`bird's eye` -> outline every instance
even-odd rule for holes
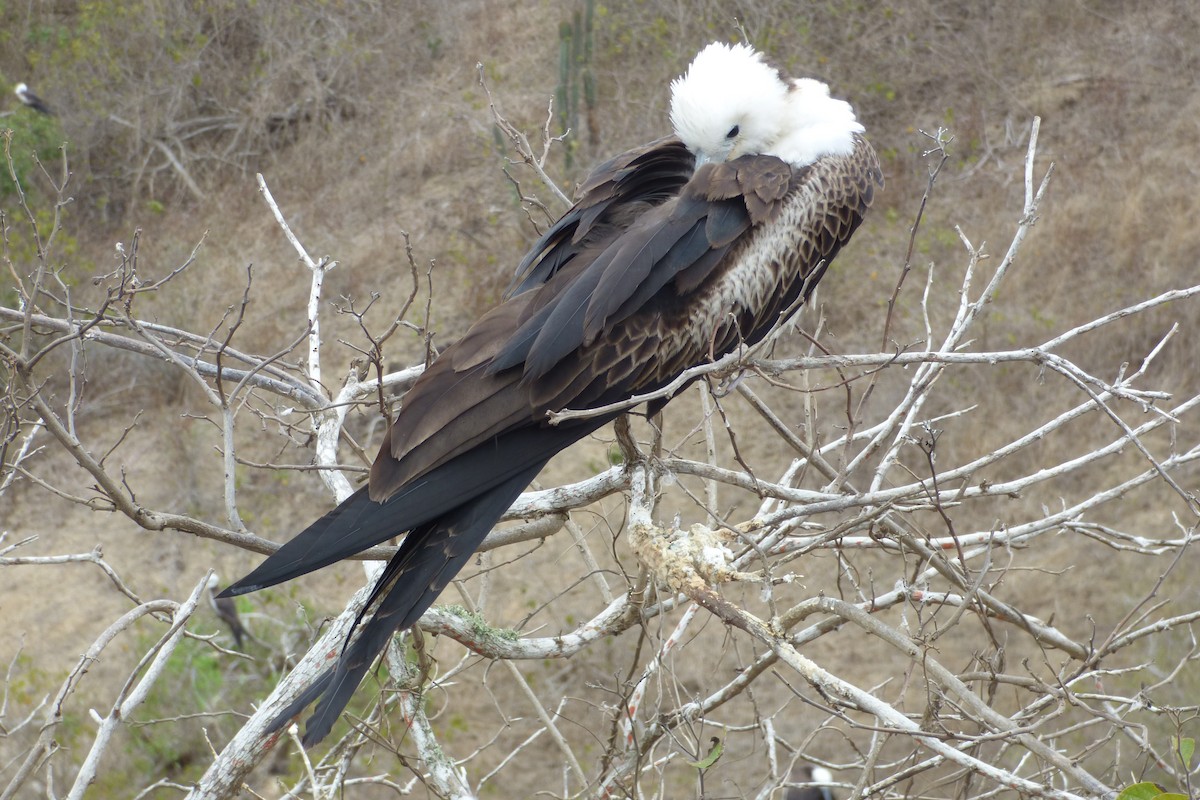
[[[737,137],[740,132],[740,128],[738,125],[734,125],[728,132],[726,136],[727,139],[733,139]]]

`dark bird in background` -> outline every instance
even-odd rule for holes
[[[816,784],[804,787],[796,786],[789,786],[784,796],[785,800],[834,800],[834,796],[830,785],[833,781],[833,774],[826,768],[807,764],[799,764],[793,770],[788,779],[788,784]]]
[[[236,603],[232,597],[223,596],[218,592],[219,586],[219,577],[214,573],[209,578],[207,586],[209,603],[216,614],[229,628],[234,638],[236,646],[239,651],[244,650],[244,642],[247,632],[242,624],[236,608]]]
[[[413,625],[465,564],[492,527],[552,456],[619,416],[616,412],[549,425],[549,412],[600,407],[664,387],[684,370],[757,341],[809,296],[835,255],[856,230],[882,181],[882,172],[851,107],[815,80],[788,80],[749,46],[712,43],[671,86],[672,135],[622,154],[599,166],[580,187],[576,204],[533,245],[503,303],[486,314],[454,345],[447,348],[411,388],[363,487],[224,592],[228,596],[268,587],[320,568],[407,531],[406,538],[381,575],[336,663],[273,722],[275,730],[320,697],[305,730],[305,745],[324,738],[394,631]],[[648,414],[658,413],[667,400],[648,402]]]
[[[24,82],[16,84],[14,92],[19,101],[26,106],[45,115],[54,116],[54,111],[40,98],[36,94],[32,92]]]

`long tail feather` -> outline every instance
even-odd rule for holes
[[[220,597],[235,596],[275,585],[336,562],[404,532],[432,522],[477,496],[484,496],[499,485],[506,484],[514,474],[527,474],[532,465],[542,465],[553,455],[599,427],[612,416],[608,416],[581,424],[552,427],[528,427],[500,435],[488,446],[477,447],[419,477],[382,503],[371,500],[365,488],[358,490],[339,506],[298,534],[251,572],[224,590]]]
[[[498,519],[543,466],[542,461],[514,475],[505,482],[455,509],[436,521],[411,531],[376,583],[364,614],[375,604],[374,611],[342,653],[333,669],[323,675],[272,722],[271,729],[279,729],[317,697],[321,698],[306,726],[303,741],[307,747],[326,737],[368,671],[395,631],[413,625],[466,563]]]

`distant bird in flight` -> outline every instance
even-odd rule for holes
[[[219,577],[215,573],[209,576],[207,586],[209,603],[216,614],[229,628],[233,636],[238,650],[244,650],[244,640],[247,634],[236,608],[236,604],[232,597],[223,596],[218,592],[219,584]]]
[[[16,84],[14,92],[20,102],[33,110],[49,116],[54,116],[54,112],[44,101],[31,91],[24,82]]]
[[[829,264],[859,225],[883,179],[879,164],[849,103],[831,98],[827,85],[811,79],[789,80],[749,46],[713,43],[699,53],[685,74],[672,82],[670,117],[675,134],[626,152],[599,166],[580,187],[576,204],[536,242],[521,263],[504,302],[481,317],[460,340],[445,350],[410,389],[372,467],[368,484],[298,535],[223,594],[227,596],[258,590],[316,570],[407,531],[407,536],[380,576],[336,663],[272,722],[275,730],[320,697],[303,737],[307,746],[324,738],[394,631],[413,625],[459,572],[503,513],[555,454],[613,420],[619,411],[549,425],[550,412],[600,407],[664,387],[685,370],[758,340],[810,295]],[[649,401],[647,413],[658,413],[667,399]]]

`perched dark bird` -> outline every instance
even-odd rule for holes
[[[827,768],[805,764],[800,764],[794,768],[788,779],[788,783],[795,784],[814,784],[807,787],[789,786],[784,796],[785,800],[835,800],[830,785],[834,779],[832,774]]]
[[[242,624],[236,608],[236,604],[232,597],[223,596],[218,593],[219,583],[219,578],[215,573],[210,576],[207,584],[209,603],[216,614],[229,628],[233,636],[238,650],[244,650],[244,640],[247,635],[247,631]]]
[[[250,592],[305,574],[407,531],[407,536],[379,579],[338,661],[273,722],[276,728],[320,697],[303,739],[307,745],[323,739],[393,632],[415,623],[464,565],[498,519],[554,455],[617,417],[616,412],[549,425],[548,412],[598,407],[658,389],[688,368],[758,340],[811,293],[833,258],[857,228],[883,179],[877,160],[849,104],[830,97],[827,86],[814,80],[788,80],[749,46],[709,45],[671,86],[672,135],[625,153],[599,166],[580,187],[577,203],[537,241],[520,265],[506,301],[481,317],[459,342],[446,349],[411,388],[372,467],[368,484],[289,542],[224,594]],[[647,411],[656,413],[667,400],[654,400]]]
[[[21,103],[30,108],[45,115],[54,116],[53,110],[40,98],[30,90],[26,84],[22,82],[17,84],[14,89],[15,94]]]

